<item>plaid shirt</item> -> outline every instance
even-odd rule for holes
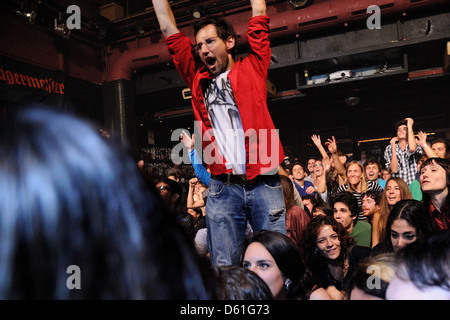
[[[398,162],[398,173],[392,173],[392,176],[402,178],[408,185],[415,180],[417,172],[417,159],[424,153],[421,147],[417,145],[415,152],[410,152],[407,144],[405,149],[403,152],[397,143],[396,145],[396,151]],[[386,148],[384,154],[384,158],[386,162],[386,168],[389,168],[391,162],[392,156],[392,148],[390,144]]]

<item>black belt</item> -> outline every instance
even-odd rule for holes
[[[247,179],[246,175],[223,174],[217,175],[211,175],[211,178],[220,181],[227,183],[231,183],[235,184],[246,185],[255,184],[270,180],[274,178],[275,176],[278,177],[278,173],[274,175],[259,175],[252,179]]]

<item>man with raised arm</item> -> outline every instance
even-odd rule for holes
[[[385,148],[384,157],[386,163],[386,167],[391,169],[393,177],[401,177],[408,185],[415,180],[417,169],[417,161],[423,153],[422,148],[418,145],[414,136],[413,127],[414,122],[412,118],[405,118],[404,120],[398,121],[395,125],[397,132],[396,136],[390,140],[390,144]]]
[[[278,166],[284,158],[284,154],[279,137],[267,108],[267,78],[271,55],[269,36],[269,18],[266,14],[266,4],[264,0],[251,0],[252,16],[249,23],[247,34],[249,53],[245,58],[234,59],[237,37],[233,26],[225,20],[214,18],[207,18],[194,25],[195,37],[195,44],[177,28],[175,18],[167,0],[152,0],[158,21],[176,68],[191,90],[193,111],[197,126],[201,126],[201,135],[197,139],[202,141],[204,159],[211,173],[208,199],[206,209],[208,236],[212,265],[223,265],[238,264],[247,223],[249,221],[254,232],[263,229],[278,231],[285,234],[285,213],[284,198],[278,173]]]

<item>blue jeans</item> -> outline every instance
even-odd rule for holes
[[[247,224],[249,222],[254,232],[264,229],[269,230],[276,231],[286,234],[285,216],[286,214],[283,191],[278,175],[273,176],[265,176],[264,181],[256,184],[244,185],[223,182],[211,178],[206,205],[206,217],[209,248],[212,265],[216,266],[223,265],[239,265],[242,252],[242,247]]]

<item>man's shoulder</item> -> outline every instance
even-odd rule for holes
[[[391,144],[388,144],[385,149],[385,153],[387,151],[392,151],[392,147]]]
[[[355,228],[357,228],[357,229],[362,231],[363,230],[371,230],[372,228],[371,224],[368,222],[360,220],[358,220],[357,225],[356,223]]]
[[[306,180],[304,181],[305,189],[308,187],[313,186],[315,185],[310,181]]]

